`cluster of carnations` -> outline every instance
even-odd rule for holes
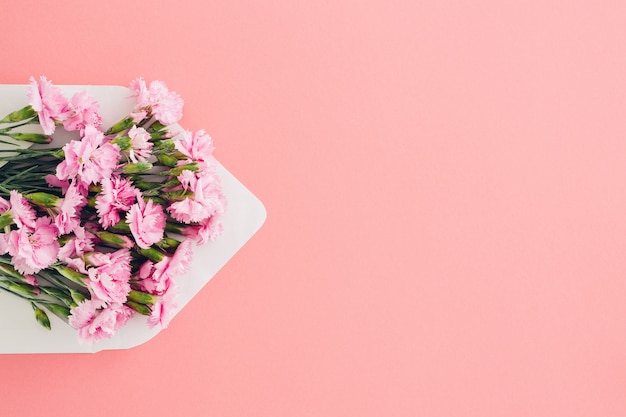
[[[104,132],[97,100],[82,91],[69,99],[45,77],[31,78],[26,93],[28,105],[0,119],[0,142],[14,144],[18,141],[34,142],[33,147],[13,146],[10,153],[0,154],[3,165],[0,169],[0,288],[30,302],[38,322],[50,329],[49,312],[59,316],[77,330],[79,341],[90,343],[110,337],[135,314],[146,315],[148,326],[166,327],[176,306],[177,279],[189,269],[194,244],[202,244],[219,236],[222,229],[220,220],[225,208],[225,200],[215,168],[212,139],[204,132],[174,131],[173,125],[182,117],[183,100],[162,82],[154,81],[148,85],[141,77],[130,83],[130,94],[136,101],[134,111]],[[52,136],[58,128],[73,134],[76,138],[55,149]],[[28,132],[30,125],[36,126],[38,132]]]

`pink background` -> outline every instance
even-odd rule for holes
[[[626,416],[626,7],[622,1],[344,1],[104,2],[19,0],[2,4],[0,83],[26,83],[30,75],[44,74],[59,84],[126,84],[136,76],[163,80],[186,99],[185,127],[207,129],[217,141],[217,158],[265,203],[269,215],[264,227],[157,338],[135,349],[90,355],[0,356],[0,410],[2,415],[179,416]]]

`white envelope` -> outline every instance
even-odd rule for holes
[[[37,323],[29,303],[13,295],[0,290],[0,353],[91,353],[103,350],[126,349],[145,343],[161,331],[160,326],[150,329],[145,325],[146,317],[136,315],[110,339],[97,342],[93,345],[79,344],[75,330],[54,315],[49,313],[52,330],[47,330]],[[253,194],[222,166],[218,164],[218,172],[221,178],[224,193],[228,201],[227,209],[223,219],[224,234],[218,239],[196,248],[191,270],[179,279],[180,296],[177,300],[178,308],[174,314],[178,313],[260,228],[265,221],[266,213],[264,206]],[[129,98],[130,90],[120,86],[59,86],[68,98],[78,91],[86,91],[98,100],[103,118],[103,127],[106,128],[128,115],[134,104],[134,99]],[[9,113],[26,105],[26,85],[0,85],[0,119]],[[55,134],[55,145],[69,139],[67,133]],[[183,130],[180,126],[174,124],[173,129]],[[176,326],[175,317],[169,326]]]

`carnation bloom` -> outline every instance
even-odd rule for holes
[[[76,227],[73,231],[74,236],[69,239],[59,250],[58,259],[65,263],[70,267],[82,273],[87,274],[82,256],[86,253],[94,250],[94,241],[96,236],[89,232],[83,227]]]
[[[102,119],[99,113],[99,105],[96,99],[88,95],[85,91],[75,93],[70,102],[70,110],[67,119],[63,121],[64,128],[69,131],[81,130],[82,129],[89,125],[96,127],[100,127],[102,123]]]
[[[10,204],[11,206],[9,210],[14,223],[20,228],[26,227],[31,229],[35,227],[36,212],[28,202],[24,196],[16,190],[10,190]]]
[[[136,109],[151,108],[154,115],[157,120],[165,125],[169,125],[177,122],[182,116],[183,100],[177,93],[168,90],[164,82],[158,81],[151,82],[148,89],[143,78],[139,77],[131,82],[130,88],[133,92],[132,97],[137,99]]]
[[[38,113],[40,123],[46,136],[54,133],[55,129],[55,121],[64,121],[67,117],[70,110],[67,100],[59,88],[55,86],[42,75],[38,83],[33,76],[30,78],[30,82],[27,93],[28,104]]]
[[[133,127],[129,130],[128,135],[131,141],[131,148],[129,156],[133,163],[147,161],[150,156],[153,145],[150,141],[151,137],[149,133],[143,128],[139,128],[134,124]]]
[[[11,206],[10,202],[5,199],[1,197],[0,198],[0,214],[4,213],[8,210],[9,210]]]
[[[204,130],[200,130],[193,134],[189,131],[184,131],[182,137],[178,140],[174,140],[175,149],[194,161],[207,161],[215,149],[211,138]]]
[[[193,197],[186,198],[182,200],[172,203],[167,209],[171,216],[179,222],[188,223],[196,223],[201,222],[214,215],[223,213],[226,205],[226,201],[221,189],[219,177],[213,171],[207,171],[198,175],[188,170],[184,170],[178,178],[184,189],[193,193]]]
[[[161,205],[155,203],[151,200],[144,200],[139,191],[137,194],[137,203],[132,205],[127,215],[126,221],[129,223],[131,232],[138,246],[144,249],[159,241],[163,238],[166,220],[166,218]]]
[[[94,297],[108,303],[124,303],[127,299],[130,288],[129,280],[131,273],[131,265],[130,267],[131,256],[128,249],[121,249],[112,253],[103,253],[97,252],[84,255],[89,266],[87,269],[89,279],[85,280],[87,285]]]
[[[198,245],[202,245],[210,241],[217,239],[223,232],[223,226],[221,220],[222,214],[215,214],[197,224],[190,225],[182,228],[182,234],[186,237],[194,240]]]
[[[135,201],[135,197],[138,190],[132,185],[131,181],[126,178],[118,176],[114,176],[110,178],[104,178],[101,183],[102,185],[102,191],[96,196],[96,207],[99,217],[98,221],[105,229],[120,222],[120,212],[127,212]]]
[[[57,176],[52,174],[49,174],[45,176],[45,180],[49,187],[52,187],[61,188],[62,193],[65,194],[70,185],[70,181],[66,179],[67,180],[60,180]]]
[[[120,148],[117,145],[109,143],[103,143],[104,135],[96,128],[92,126],[88,126],[84,129],[82,140],[69,142],[63,148],[65,155],[65,160],[60,163],[57,167],[56,174],[60,180],[72,179],[78,177],[85,184],[97,183],[103,179],[109,177],[118,164]]]
[[[87,200],[81,193],[76,182],[71,184],[67,190],[63,199],[60,199],[57,208],[57,214],[55,218],[55,222],[60,234],[67,234],[71,232],[76,228],[80,226],[80,212],[82,208],[86,204]]]
[[[173,284],[176,277],[188,272],[193,255],[192,244],[191,240],[185,240],[180,243],[173,256],[166,256],[160,261],[156,263],[149,261],[144,262],[139,270],[139,277],[141,280],[143,290],[152,294],[161,295],[165,293]]]
[[[92,344],[100,340],[109,338],[120,328],[134,315],[134,311],[128,307],[120,303],[115,303],[108,305],[100,300],[94,300],[86,299],[80,303],[77,307],[73,308],[68,319],[69,325],[78,330],[78,338],[81,343]]]
[[[50,217],[39,217],[35,223],[34,231],[24,228],[12,231],[9,236],[8,247],[8,251],[12,258],[12,262],[16,270],[23,274],[33,274],[53,264],[57,259],[59,248],[59,244],[57,240],[58,232]]]
[[[167,328],[175,310],[178,306],[175,302],[178,292],[176,285],[171,285],[163,294],[159,296],[156,302],[151,306],[151,315],[147,318],[147,323],[150,328],[160,325],[163,329]]]

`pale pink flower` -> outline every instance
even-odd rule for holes
[[[103,143],[104,135],[96,128],[92,126],[87,126],[84,130],[82,140],[69,142],[63,148],[65,155],[65,160],[60,163],[57,167],[56,175],[61,180],[71,179],[77,177],[85,184],[97,183],[103,179],[109,177],[118,164],[120,150],[117,145],[109,143]]]
[[[192,244],[190,240],[187,239],[180,243],[173,256],[166,256],[160,261],[156,263],[149,261],[144,262],[139,270],[139,277],[141,281],[142,289],[152,294],[160,295],[165,293],[174,283],[176,278],[188,272],[193,255]]]
[[[99,218],[98,220],[105,229],[120,222],[120,212],[127,212],[135,201],[137,190],[127,178],[116,176],[109,178],[103,178],[101,183],[102,185],[102,191],[96,196],[96,207]]]
[[[26,227],[31,229],[35,227],[36,212],[23,195],[16,190],[10,190],[10,202],[11,206],[10,210],[11,216],[15,224],[20,228]]]
[[[96,99],[90,96],[84,91],[75,94],[70,101],[70,111],[66,120],[62,121],[66,130],[70,131],[81,130],[90,125],[96,127],[100,127],[102,123],[102,119],[99,113],[99,105]]]
[[[175,149],[182,153],[193,161],[207,161],[211,156],[215,148],[211,138],[204,130],[200,130],[193,134],[189,131],[184,131],[181,139],[174,141]]]
[[[33,274],[53,264],[57,259],[59,248],[59,244],[57,240],[58,232],[50,217],[39,217],[35,223],[34,232],[24,228],[12,231],[9,236],[9,244],[8,251],[12,258],[13,265],[21,274]]]
[[[55,222],[60,234],[67,234],[71,232],[76,228],[80,226],[80,221],[81,209],[86,205],[87,201],[85,197],[81,193],[76,182],[74,182],[67,190],[63,198],[59,200],[57,208],[57,214],[55,218]]]
[[[7,253],[9,249],[9,245],[10,233],[0,233],[0,254],[3,255]]]
[[[184,189],[193,193],[193,196],[172,203],[167,209],[171,216],[179,222],[188,223],[198,223],[203,221],[214,215],[223,213],[226,206],[226,200],[223,194],[219,178],[213,171],[206,171],[199,176],[195,174],[191,175],[189,170],[184,170],[178,178]]]
[[[177,122],[182,116],[183,100],[177,93],[168,90],[164,82],[158,81],[153,81],[148,88],[143,78],[139,77],[131,82],[130,88],[134,93],[130,96],[137,99],[136,109],[151,108],[154,115],[157,120],[165,125],[169,125]]]
[[[57,176],[52,174],[49,174],[45,176],[45,180],[49,187],[56,188],[61,188],[62,193],[65,194],[70,185],[70,181],[66,179],[67,180],[60,180]]]
[[[0,214],[2,214],[9,210],[11,207],[11,206],[10,202],[5,199],[1,197],[0,198]]]
[[[30,83],[27,92],[28,103],[38,114],[40,123],[46,136],[54,133],[55,129],[55,121],[64,121],[67,117],[70,110],[67,100],[59,88],[55,86],[42,75],[38,83],[33,76],[30,79]]]
[[[24,274],[24,282],[30,285],[35,286],[39,285],[39,283],[36,277],[33,275],[26,274],[25,276]]]
[[[100,300],[90,300],[88,299],[83,301],[76,307],[72,309],[68,321],[71,326],[78,330],[78,338],[81,343],[92,344],[100,340],[110,338],[118,330],[125,325],[128,320],[134,315],[134,311],[128,307],[120,303],[116,303],[108,305]]]
[[[138,110],[131,112],[129,116],[132,117],[134,123],[139,123],[145,119],[148,116],[148,112],[145,110]]]
[[[215,214],[204,220],[198,224],[195,224],[182,228],[182,232],[184,236],[194,240],[198,245],[202,245],[206,243],[210,240],[212,241],[217,239],[223,232],[223,226],[221,220],[222,214]]]
[[[87,274],[84,261],[82,258],[83,255],[94,250],[94,242],[97,237],[82,227],[76,227],[73,231],[74,236],[69,239],[59,250],[58,259],[65,263],[70,267],[82,273]]]
[[[164,125],[170,125],[179,121],[182,117],[183,99],[176,93],[171,91],[159,100],[157,104],[153,105],[153,112],[156,119]]]
[[[129,130],[128,135],[131,140],[131,148],[129,156],[133,163],[139,162],[144,162],[150,158],[152,152],[153,143],[149,141],[151,140],[150,134],[145,129],[134,126]]]
[[[150,328],[160,325],[163,329],[167,328],[175,310],[178,307],[175,301],[178,295],[178,291],[176,285],[171,285],[162,295],[158,296],[157,300],[151,307],[151,315],[147,318],[147,323]]]
[[[87,271],[89,279],[85,282],[95,298],[99,299],[108,303],[124,303],[127,299],[130,288],[129,280],[131,275],[131,257],[129,249],[121,249],[112,253],[105,253],[95,252],[84,255],[88,265]]]
[[[138,246],[142,248],[148,248],[153,244],[159,241],[163,238],[166,220],[166,218],[161,205],[155,203],[151,200],[144,200],[139,192],[137,195],[137,203],[133,204],[128,212],[126,220],[129,223],[131,232]]]

